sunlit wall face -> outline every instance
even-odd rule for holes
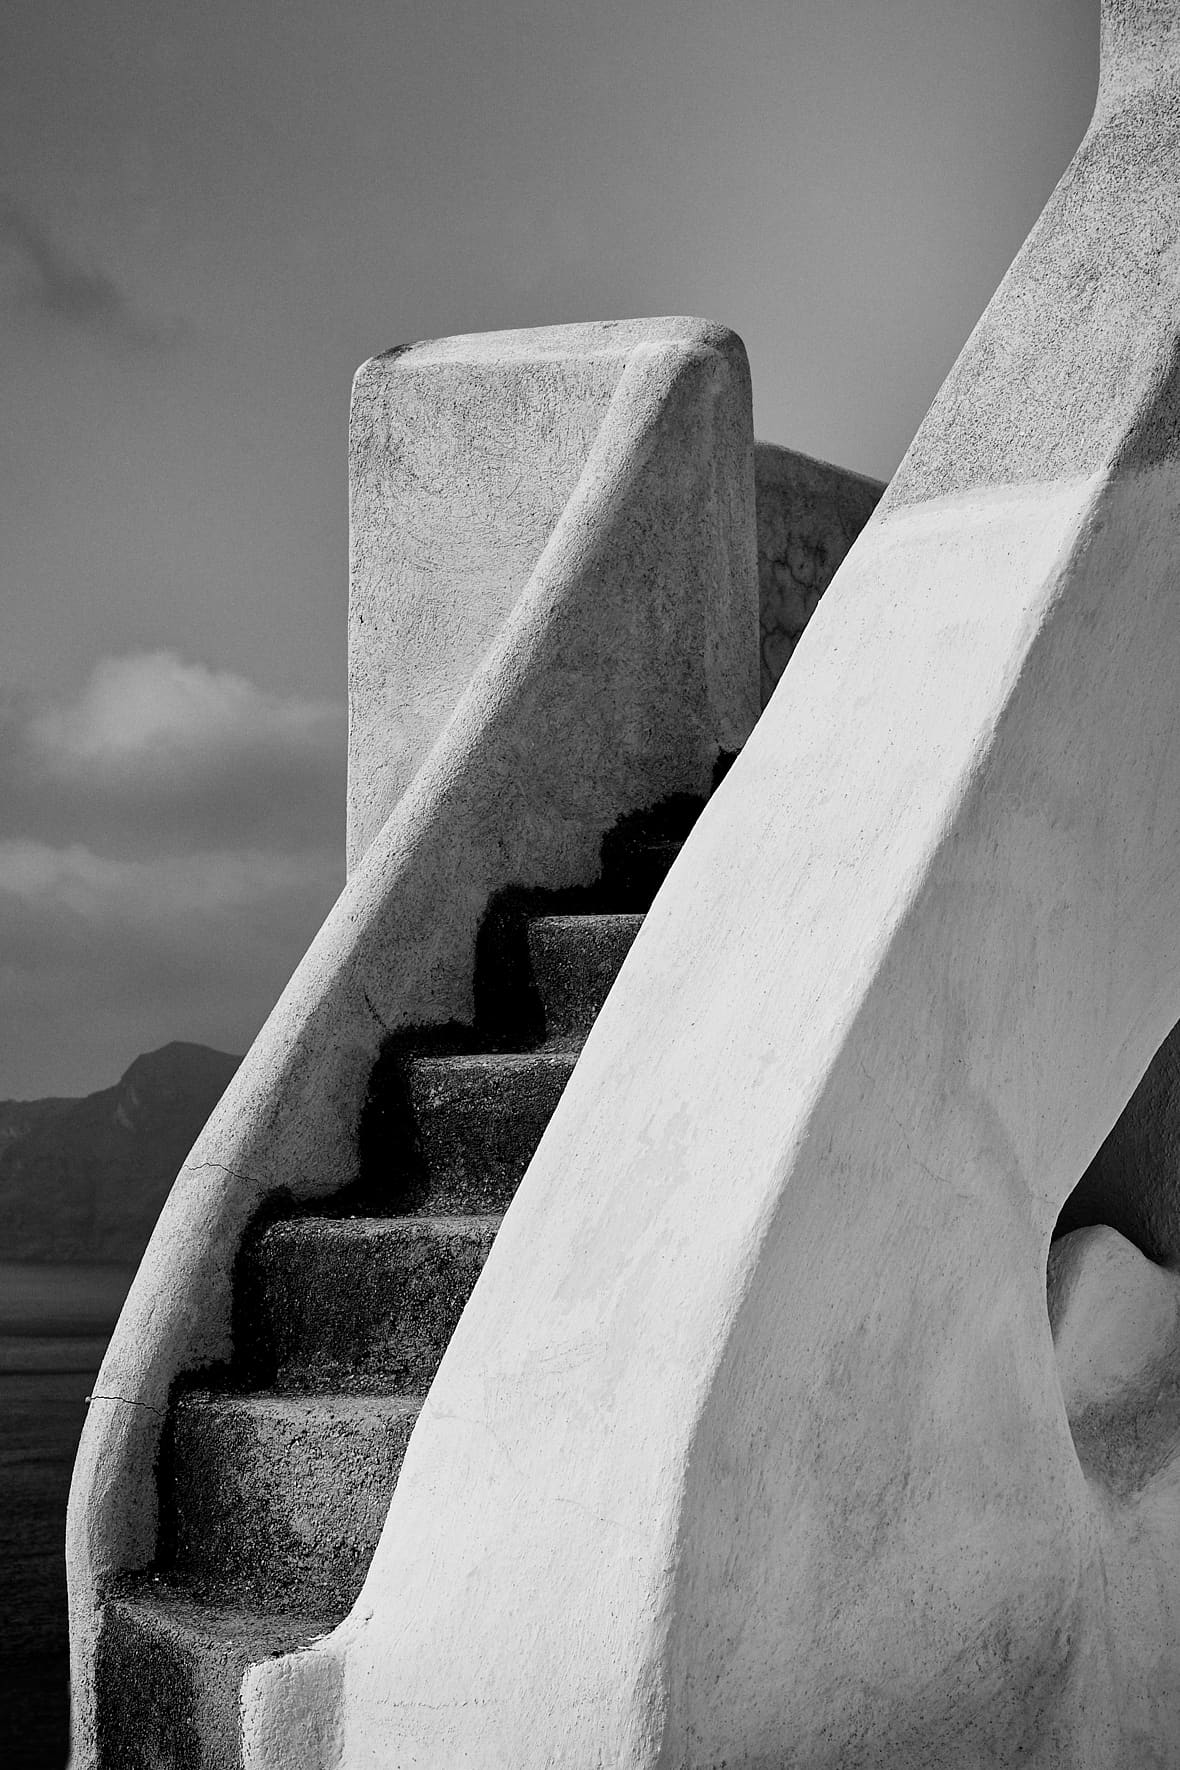
[[[398,340],[504,326],[675,311],[716,316],[744,335],[753,363],[758,434],[886,477],[1085,127],[1096,79],[1097,0],[641,0],[435,0],[434,4],[140,0],[10,0],[0,19],[0,379],[5,387],[0,550],[0,1094],[78,1091],[108,1083],[137,1051],[176,1036],[242,1049],[330,901],[342,872],[342,740],[323,706],[343,701],[345,620],[345,422],[350,375],[360,359]],[[80,730],[112,672],[137,682],[143,721],[129,704],[119,767],[37,774],[37,733],[48,719]],[[268,779],[275,729],[320,732],[288,814],[243,831],[244,782]],[[206,711],[161,728],[151,705],[174,691]],[[265,959],[242,973],[242,942],[251,925],[267,930]],[[198,854],[200,902],[177,893],[178,861]]]

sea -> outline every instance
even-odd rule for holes
[[[0,1764],[7,1770],[63,1770],[68,1754],[69,1679],[64,1550],[65,1511],[73,1461],[89,1395],[108,1340],[135,1269],[124,1265],[0,1263],[0,1719]]]

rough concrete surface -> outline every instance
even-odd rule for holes
[[[155,1464],[169,1396],[176,1378],[225,1361],[231,1349],[232,1278],[238,1249],[262,1205],[282,1190],[298,1201],[323,1197],[356,1177],[358,1127],[375,1056],[397,1028],[471,1018],[475,936],[491,898],[508,887],[589,885],[597,872],[603,835],[624,816],[673,794],[705,794],[720,755],[738,748],[757,717],[757,577],[749,375],[743,346],[723,327],[677,318],[453,340],[387,357],[360,374],[394,404],[411,382],[418,430],[402,444],[430,451],[457,425],[468,387],[481,402],[495,372],[508,435],[523,394],[553,376],[552,424],[564,436],[561,394],[573,360],[610,356],[619,371],[586,456],[581,432],[571,440],[570,494],[517,596],[461,682],[447,675],[446,707],[410,782],[355,864],[343,892],[180,1172],[157,1226],[101,1369],[78,1453],[67,1527],[76,1770],[95,1764],[95,1661],[106,1595],[119,1580],[151,1565],[159,1535]],[[505,521],[521,488],[517,470],[505,480]],[[404,497],[431,499],[431,485],[409,480]],[[437,400],[423,403],[420,383],[433,375]],[[541,437],[537,458],[552,465],[555,450]]]
[[[431,1211],[488,1212],[507,1208],[574,1067],[576,1052],[562,1050],[411,1059],[407,1064],[409,1097],[423,1166],[421,1208]]]
[[[422,1397],[355,1395],[227,1395],[196,1392],[185,1396],[173,1414],[168,1451],[177,1474],[172,1556],[177,1578],[194,1592],[231,1593],[258,1611],[297,1611],[339,1618],[355,1597],[377,1539]]]
[[[1143,1770],[1180,1763],[1180,1453],[1171,1356],[1172,1278],[1102,1233],[1061,1249],[1054,1349],[1045,1273],[1056,1219],[1180,1012],[1179,456],[1176,316],[1180,309],[1180,7],[1107,0],[1102,81],[1093,127],[923,425],[898,478],[819,603],[789,674],[656,898],[504,1224],[423,1409],[359,1604],[325,1643],[249,1672],[243,1710],[251,1770],[479,1766],[481,1770],[718,1770],[722,1768]],[[299,1756],[283,1712],[326,1715],[314,1749]]]
[[[641,913],[605,915],[554,915],[533,917],[528,924],[527,937],[532,979],[541,1003],[545,1041],[550,1044],[581,1043],[593,1023],[642,924]]]

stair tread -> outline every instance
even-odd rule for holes
[[[529,926],[547,925],[571,930],[586,925],[587,931],[630,930],[637,932],[644,920],[646,911],[593,913],[535,912],[528,917]]]
[[[581,1043],[575,1048],[552,1049],[541,1046],[522,1051],[484,1051],[471,1053],[415,1054],[408,1058],[408,1063],[416,1072],[433,1071],[462,1076],[483,1072],[490,1072],[503,1075],[543,1065],[572,1068]]]
[[[365,1163],[372,1196],[382,1197],[382,1167],[391,1177],[384,1194],[390,1211],[405,1215],[484,1214],[507,1208],[577,1063],[581,1043],[554,1048],[477,1053],[416,1055],[405,1059],[403,1089],[391,1088],[380,1138],[373,1136]]]
[[[380,1392],[274,1390],[252,1391],[190,1390],[177,1397],[177,1409],[197,1409],[304,1423],[309,1416],[336,1421],[353,1421],[366,1424],[382,1419],[393,1421],[416,1417],[426,1395]]]
[[[344,1217],[310,1215],[280,1219],[267,1226],[260,1238],[261,1243],[317,1236],[345,1239],[419,1238],[476,1237],[494,1234],[503,1220],[503,1212],[478,1214],[392,1215],[361,1214]]]
[[[529,919],[526,934],[532,987],[540,1004],[545,1036],[543,1045],[550,1050],[581,1048],[592,1027],[645,920],[641,913],[592,916],[541,913]]]
[[[325,1613],[288,1610],[269,1612],[243,1605],[238,1594],[208,1592],[191,1586],[151,1577],[138,1582],[129,1582],[108,1600],[112,1608],[132,1613],[139,1621],[157,1622],[170,1634],[182,1634],[211,1644],[256,1650],[259,1658],[272,1657],[300,1647],[337,1626],[337,1619]]]

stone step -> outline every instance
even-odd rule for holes
[[[183,1585],[224,1595],[266,1611],[344,1615],[358,1593],[381,1530],[422,1396],[232,1394],[189,1391],[178,1398],[170,1422],[172,1572]]]
[[[305,1216],[280,1220],[265,1229],[242,1259],[236,1340],[243,1349],[241,1369],[249,1385],[279,1390],[420,1394],[426,1391],[487,1256],[502,1217],[498,1215],[381,1218]]]
[[[404,1066],[407,1106],[413,1128],[418,1164],[414,1204],[417,1210],[435,1216],[448,1212],[485,1213],[507,1208],[573,1069],[578,1052],[571,1050],[408,1057]],[[396,1138],[386,1154],[394,1185],[404,1170],[405,1155]],[[379,1164],[374,1165],[373,1178],[380,1182]]]
[[[205,1604],[188,1591],[156,1580],[141,1580],[106,1602],[98,1655],[97,1702],[98,1770],[241,1770],[239,1699],[242,1678],[250,1665],[303,1647],[335,1625],[336,1618],[297,1614],[263,1614],[234,1604]]]
[[[540,915],[529,918],[526,931],[531,977],[542,1005],[545,1038],[549,1044],[580,1044],[588,1033],[644,920],[640,912],[605,915]]]

